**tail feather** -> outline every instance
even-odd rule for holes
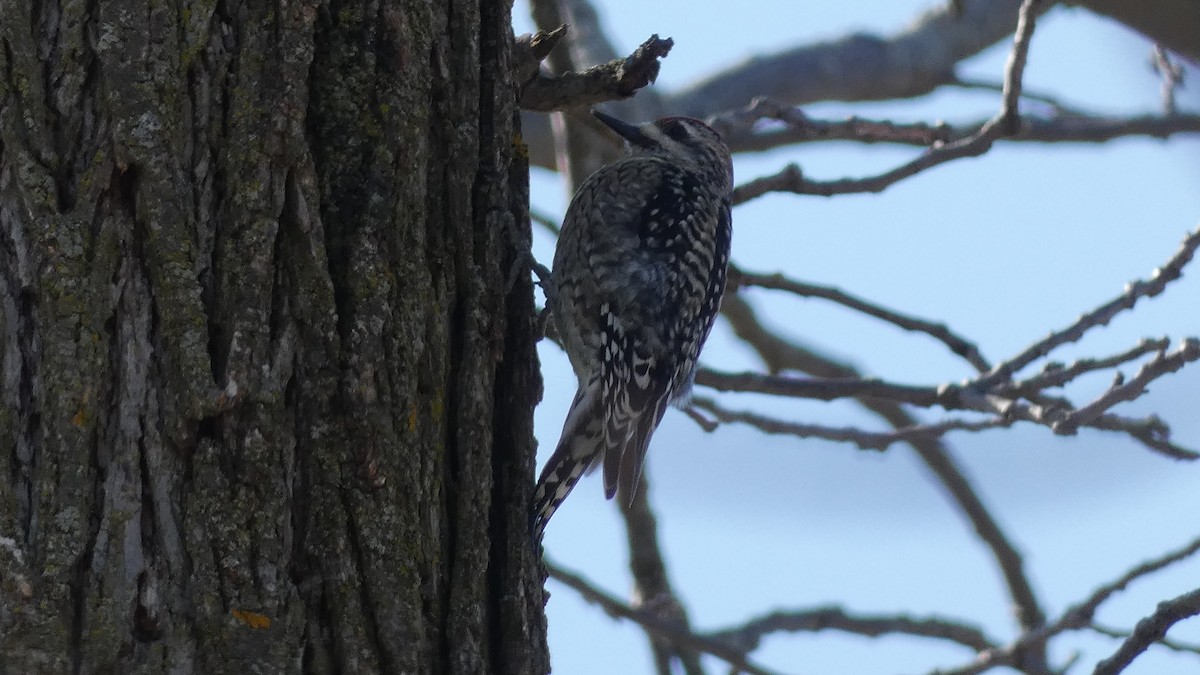
[[[535,489],[531,526],[536,537],[540,538],[549,520],[583,475],[603,463],[605,495],[610,499],[619,493],[623,504],[631,504],[637,489],[651,436],[663,417],[672,397],[672,379],[669,372],[654,359],[628,349],[620,353],[629,354],[628,370],[613,369],[580,385],[571,406],[557,447],[543,470]]]
[[[645,410],[638,419],[634,432],[621,455],[620,470],[618,476],[618,493],[623,504],[627,506],[632,504],[639,484],[650,439],[665,413],[667,400],[663,398],[655,410]]]
[[[606,498],[611,498],[619,492],[622,503],[631,504],[639,481],[651,436],[663,417],[670,398],[670,381],[659,373],[652,360],[636,359],[634,371],[642,376],[632,381],[616,381],[605,387],[604,398],[609,415],[604,430],[604,469]]]
[[[574,398],[557,447],[545,466],[536,486],[533,499],[533,518],[532,529],[539,540],[548,521],[583,475],[595,469],[601,456],[604,428],[604,411],[599,380],[581,384]]]

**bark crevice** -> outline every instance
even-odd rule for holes
[[[426,2],[256,5],[234,9],[221,0],[182,5],[84,0],[78,3],[7,4],[0,15],[0,316],[0,536],[21,544],[21,562],[0,549],[0,595],[27,576],[14,612],[0,608],[0,660],[16,671],[241,672],[546,672],[541,602],[525,602],[537,587],[529,543],[509,527],[526,509],[522,491],[532,472],[531,389],[538,384],[531,331],[508,336],[503,313],[532,315],[532,289],[518,283],[519,299],[498,291],[499,263],[510,263],[494,214],[524,210],[526,172],[509,171],[515,95],[501,67],[511,45],[508,5],[459,1],[450,17]]]

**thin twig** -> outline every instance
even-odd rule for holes
[[[764,638],[774,632],[813,632],[825,630],[837,630],[872,637],[894,634],[900,634],[939,639],[955,642],[978,652],[996,647],[994,643],[978,628],[956,621],[939,618],[916,618],[904,615],[884,616],[866,616],[849,614],[842,608],[834,606],[800,611],[778,611],[753,619],[738,627],[707,633],[706,637],[734,646],[746,652],[755,650]]]
[[[983,413],[997,418],[991,426],[1004,427],[1020,420],[1047,427],[1059,434],[1074,433],[1078,426],[1125,433],[1150,449],[1175,459],[1190,460],[1200,458],[1200,453],[1171,443],[1169,427],[1157,417],[1132,419],[1105,413],[1089,419],[1080,419],[1076,427],[1060,426],[1076,410],[1060,398],[1052,406],[1016,400],[1002,393],[979,392],[972,386],[944,384],[935,388],[893,383],[878,379],[834,378],[805,378],[765,375],[753,372],[725,373],[702,367],[697,376],[696,383],[723,392],[756,393],[828,401],[845,398],[874,399],[923,407],[941,407],[947,410],[965,410]],[[875,446],[890,439],[873,437],[866,431],[861,439],[843,434],[826,435],[822,428],[809,425],[781,426],[746,415],[739,420],[778,433],[825,437],[834,440],[862,441],[869,449],[883,449]],[[1180,357],[1155,368],[1137,382],[1141,385],[1168,372],[1182,360],[1195,360],[1189,349]],[[906,439],[928,437],[939,426],[930,424],[926,430],[914,430]],[[966,424],[952,424],[943,430],[977,430]]]
[[[981,155],[989,150],[998,138],[1019,133],[1021,127],[1018,107],[1021,91],[1023,74],[1037,16],[1051,0],[1024,0],[1018,14],[1018,21],[1012,48],[1006,65],[1001,109],[997,115],[983,124],[977,131],[967,138],[935,146],[905,164],[873,177],[861,179],[847,179],[825,182],[807,181],[797,165],[791,164],[777,174],[753,180],[735,188],[733,202],[739,204],[767,193],[780,191],[829,196],[854,192],[879,192],[900,181],[928,169],[952,160]]]
[[[882,143],[923,147],[962,140],[977,132],[986,121],[956,124],[917,122],[895,122],[852,117],[833,121],[808,118],[804,124],[786,125],[782,127],[733,129],[723,134],[734,153],[761,152],[795,144],[828,141],[848,141],[866,144]],[[1200,114],[1179,114],[1168,117],[1157,115],[1141,115],[1124,117],[1078,114],[1046,117],[1023,116],[1021,128],[1015,133],[996,141],[1008,143],[1104,143],[1120,138],[1141,136],[1166,140],[1175,135],[1200,133]],[[827,195],[853,193],[852,187],[859,184],[841,182],[831,183],[812,181],[790,191],[799,194]]]
[[[1200,614],[1200,590],[1195,590],[1158,604],[1154,613],[1138,622],[1132,634],[1118,649],[1113,655],[1097,664],[1093,675],[1115,675],[1121,672],[1152,644],[1161,642],[1167,632],[1175,623]]]
[[[1164,637],[1156,642],[1157,644],[1176,652],[1200,655],[1200,645],[1183,643]],[[1130,638],[1133,632],[1126,630],[1121,630],[1110,627],[1099,625],[1093,622],[1089,627],[1092,631],[1105,636],[1123,640]]]
[[[1173,459],[1190,460],[1200,458],[1200,454],[1195,451],[1174,443],[1170,441],[1171,432],[1169,426],[1155,414],[1144,418],[1129,418],[1109,413],[1094,420],[1090,426],[1096,429],[1126,434],[1148,448]]]
[[[1006,394],[1015,397],[1029,397],[1039,393],[1048,388],[1060,387],[1084,374],[1098,370],[1114,368],[1152,352],[1165,350],[1170,344],[1167,338],[1155,339],[1144,339],[1131,349],[1107,358],[1096,359],[1086,358],[1065,366],[1060,363],[1047,364],[1039,374],[1017,382],[1004,390]]]
[[[984,420],[947,419],[935,424],[919,424],[884,432],[873,432],[853,427],[833,427],[788,422],[749,411],[732,411],[705,397],[693,397],[692,405],[707,412],[720,424],[737,423],[749,425],[765,433],[775,435],[790,435],[802,438],[816,438],[836,442],[848,442],[863,450],[882,451],[898,443],[909,443],[922,439],[937,439],[951,431],[964,431],[977,432],[991,429],[1011,426],[1015,420],[994,417]],[[704,427],[712,431],[716,427]]]
[[[530,208],[529,213],[532,222],[541,226],[557,237],[560,232],[561,228],[559,224],[562,218],[554,218],[536,209]]]
[[[576,591],[587,601],[598,605],[612,617],[630,620],[643,627],[648,633],[682,647],[715,656],[725,661],[735,668],[735,672],[757,675],[771,675],[771,671],[751,663],[744,654],[735,648],[707,637],[697,635],[671,621],[667,621],[650,612],[632,607],[608,593],[599,589],[582,576],[546,560],[545,564],[550,577]]]
[[[1121,295],[1082,316],[1068,327],[1052,333],[1012,358],[997,365],[985,376],[972,382],[970,386],[982,390],[988,390],[1036,360],[1043,357],[1058,347],[1078,340],[1090,329],[1108,324],[1113,318],[1125,310],[1132,309],[1139,299],[1157,296],[1163,292],[1168,284],[1182,277],[1183,269],[1191,260],[1200,242],[1200,227],[1186,237],[1180,248],[1167,263],[1155,270],[1149,280],[1141,280],[1128,284]]]
[[[1011,36],[1020,5],[1019,0],[963,0],[964,11],[956,16],[943,2],[934,3],[913,22],[890,35],[871,35],[857,30],[828,41],[791,47],[778,52],[765,54],[715,73],[666,98],[668,108],[687,115],[700,116],[741,106],[755,96],[768,96],[792,104],[834,100],[854,101],[910,99],[929,93],[954,80],[959,62]]]
[[[1115,580],[1096,589],[1087,599],[1065,611],[1062,617],[1050,627],[1055,632],[1068,628],[1072,629],[1083,628],[1090,624],[1099,606],[1108,599],[1138,579],[1144,577],[1190,557],[1200,551],[1200,537],[1179,548],[1135,566]]]
[[[1038,629],[1024,633],[1012,643],[1001,648],[982,652],[974,662],[953,670],[939,671],[940,675],[975,675],[995,667],[1016,664],[1019,655],[1030,645],[1041,645],[1054,636],[1064,632],[1089,628],[1100,605],[1134,581],[1194,555],[1200,550],[1200,539],[1196,539],[1183,547],[1141,564],[1129,570],[1117,579],[1098,588],[1085,600],[1067,609],[1057,620]]]
[[[960,336],[945,325],[902,314],[854,296],[836,288],[806,283],[790,279],[779,273],[770,275],[750,273],[731,267],[729,277],[730,290],[742,287],[756,287],[784,291],[803,297],[822,298],[892,324],[904,330],[924,333],[938,340],[980,372],[987,372],[992,367],[974,343]]]
[[[1076,109],[1064,103],[1056,97],[1049,94],[1029,91],[1027,87],[1022,89],[1021,99],[1043,103],[1058,112],[1073,115],[1080,113]],[[1004,88],[1003,82],[998,82],[956,77],[948,86],[964,89],[982,90],[1002,93]]]
[[[960,395],[962,390],[958,386],[949,385],[941,388],[891,383],[877,378],[822,378],[767,375],[755,372],[728,373],[701,367],[695,383],[723,392],[758,393],[794,398],[830,401],[845,398],[876,398],[923,407],[940,406],[948,410],[974,409],[982,412],[993,413],[994,409],[967,402]]]
[[[1177,114],[1176,97],[1176,92],[1182,85],[1184,78],[1183,68],[1172,60],[1167,50],[1161,45],[1155,45],[1152,55],[1152,62],[1155,69],[1159,74],[1162,80],[1161,97],[1164,115],[1173,116]]]
[[[1054,4],[1052,0],[1024,0],[1018,13],[1018,19],[1013,42],[1006,65],[1002,94],[1002,108],[995,121],[1003,126],[1005,135],[1016,133],[1020,124],[1019,113],[1019,105],[1023,84],[1023,77],[1038,15],[1050,4]]]
[[[1023,567],[1023,558],[951,455],[949,449],[938,438],[918,438],[907,441],[945,490],[960,513],[991,552],[1012,599],[1014,611],[1020,625],[1027,629],[1042,625],[1046,619]],[[799,371],[830,377],[852,378],[860,374],[853,368],[821,356],[783,339],[764,328],[752,309],[741,297],[726,297],[721,312],[729,321],[738,337],[750,344],[764,361],[768,372]],[[868,410],[882,418],[894,428],[906,428],[919,423],[905,407],[895,402],[860,396],[859,401]],[[1033,648],[1030,653],[1031,663],[1044,662],[1044,649]]]
[[[1088,424],[1115,405],[1123,401],[1131,401],[1142,395],[1150,382],[1166,374],[1177,371],[1190,362],[1200,360],[1200,339],[1190,338],[1185,340],[1175,352],[1167,355],[1165,348],[1157,353],[1155,358],[1144,364],[1135,376],[1127,381],[1115,384],[1090,403],[1081,407],[1070,413],[1053,427],[1056,433],[1065,434],[1072,434],[1082,425]]]
[[[808,116],[798,107],[786,106],[772,99],[758,96],[743,108],[708,117],[707,123],[720,133],[733,152],[761,150],[766,148],[754,147],[755,139],[770,138],[781,142],[772,146],[816,141],[847,140],[873,143],[877,142],[924,146],[953,140],[951,129],[945,122],[932,125],[924,123],[899,123],[869,120],[853,117],[837,121],[817,120]],[[765,119],[782,123],[783,129],[756,133],[757,122]]]

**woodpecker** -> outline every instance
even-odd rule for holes
[[[551,314],[579,383],[556,450],[543,469],[534,493],[532,527],[539,540],[547,522],[583,474],[603,465],[605,495],[633,501],[650,439],[670,403],[685,407],[694,379],[698,356],[714,322],[724,292],[731,237],[732,163],[728,149],[718,134],[700,120],[671,116],[636,127],[595,110],[592,114],[626,140],[629,155],[599,169],[582,184],[570,202],[557,243],[552,274]]]

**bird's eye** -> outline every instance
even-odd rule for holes
[[[685,125],[679,122],[670,122],[663,129],[664,134],[673,140],[679,142],[685,141],[688,137],[689,133]]]

